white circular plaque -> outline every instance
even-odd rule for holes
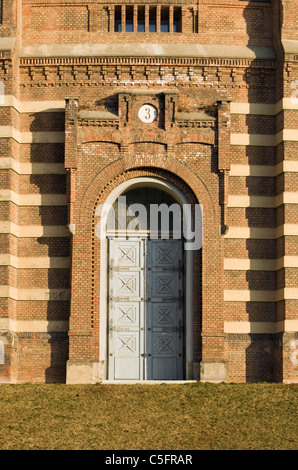
[[[151,123],[155,121],[157,117],[157,109],[153,106],[149,104],[144,104],[139,110],[138,115],[140,120],[145,123]]]

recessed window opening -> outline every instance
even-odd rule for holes
[[[156,7],[154,6],[150,6],[149,11],[149,32],[156,32]]]
[[[166,232],[171,239],[177,233],[182,234],[183,227],[182,222],[179,218],[180,210],[176,200],[173,196],[157,188],[138,187],[134,189],[130,189],[122,194],[122,201],[116,200],[113,205],[113,209],[109,213],[107,221],[107,229],[110,233],[114,231],[124,231],[129,230],[137,232],[142,231],[156,230],[155,235],[159,237]],[[162,210],[156,207],[156,210],[152,209],[152,203],[159,207],[162,204],[168,208],[168,219],[162,218]],[[143,214],[137,209],[130,212],[129,207],[133,208],[134,203],[140,204],[144,210]],[[174,228],[176,231],[174,234]]]
[[[161,10],[161,14],[160,31],[163,32],[169,32],[169,7],[162,7]]]
[[[133,6],[126,6],[126,32],[133,32]]]
[[[137,31],[140,32],[145,32],[145,6],[138,6],[138,18]]]
[[[173,18],[173,32],[179,33],[182,31],[181,22],[182,15],[181,11],[181,7],[174,7]]]
[[[182,32],[182,8],[178,6],[171,7],[167,6],[162,6],[158,9],[156,5],[150,5],[147,11],[145,5],[114,5],[114,32],[157,32],[167,33],[171,32],[178,33]]]
[[[121,6],[115,6],[115,19],[114,23],[115,23],[114,27],[114,31],[117,32],[121,32]]]

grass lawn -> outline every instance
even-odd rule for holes
[[[84,385],[0,385],[0,450],[175,450],[298,450],[297,394],[298,386],[281,384],[220,384],[198,383],[181,385],[164,384],[156,385],[112,385],[108,384]]]

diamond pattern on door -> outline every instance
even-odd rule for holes
[[[155,349],[154,353],[158,355],[173,355],[174,351],[174,339],[173,334],[162,334],[158,335],[158,333],[155,338]]]
[[[152,297],[157,297],[162,298],[175,296],[177,293],[177,286],[175,273],[169,272],[171,273],[158,273],[153,277],[152,292]]]
[[[136,295],[138,296],[140,294],[139,289],[139,273],[132,273],[124,274],[119,272],[115,274],[115,278],[116,290],[118,294],[119,297],[124,296],[132,296]]]
[[[153,240],[152,243],[152,247],[154,247],[151,251],[151,265],[152,269],[159,268],[163,268],[174,269],[178,266],[180,257],[179,257],[177,241],[179,245],[179,241],[175,240]]]
[[[153,306],[153,321],[154,325],[159,326],[171,326],[174,322],[175,324],[176,310],[175,312],[176,305],[172,303],[154,303]]]
[[[118,337],[118,348],[117,353],[121,355],[133,355],[136,353],[137,347],[137,339],[135,334],[119,334]]]
[[[120,326],[137,326],[139,321],[139,304],[137,303],[127,303],[123,302],[121,303],[117,303],[116,308],[115,321],[115,325]]]
[[[164,247],[160,245],[159,244],[154,252],[154,266],[167,267],[172,267],[173,263],[173,254],[174,256],[173,250],[171,246]]]
[[[114,265],[121,267],[140,267],[140,247],[139,242],[133,242],[135,243],[130,242],[117,240],[118,241],[114,241],[114,254],[113,252],[114,260]]]

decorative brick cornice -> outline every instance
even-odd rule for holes
[[[178,127],[193,128],[203,128],[212,129],[216,127],[216,123],[215,121],[189,120],[181,120],[177,119],[177,125]]]
[[[83,127],[86,126],[105,127],[114,128],[118,129],[119,127],[119,120],[91,119],[78,119],[78,125]]]
[[[139,87],[160,86],[164,87],[180,85],[184,87],[197,86],[216,86],[220,88],[232,88],[236,87],[243,88],[252,87],[256,83],[263,88],[266,79],[266,88],[274,88],[275,84],[272,79],[276,68],[274,60],[225,59],[205,58],[140,57],[64,57],[48,58],[20,58],[20,84],[24,87],[85,87],[120,86],[129,88],[130,86]]]
[[[276,61],[271,59],[254,59],[216,58],[162,57],[158,57],[154,56],[152,57],[66,57],[20,58],[20,66],[59,66],[82,65],[104,65],[108,66],[115,65],[170,66],[186,66],[190,67],[197,66],[233,67],[276,68]]]

